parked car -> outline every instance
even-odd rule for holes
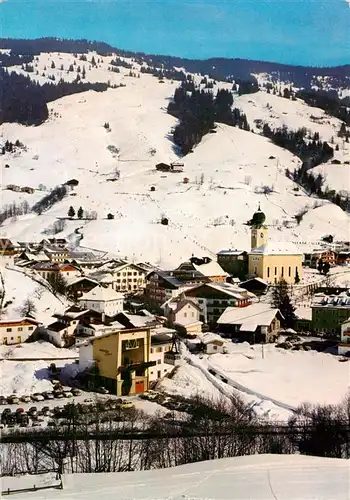
[[[73,396],[72,392],[70,391],[64,391],[63,394],[64,397],[67,398],[72,398]]]
[[[57,392],[55,393],[54,394],[55,398],[60,399],[64,398],[64,396],[63,392]]]
[[[43,395],[39,393],[34,393],[32,397],[33,401],[39,402],[40,401],[44,401],[44,399]]]
[[[17,414],[24,413],[25,412],[24,408],[20,407],[21,408],[17,408],[16,411]]]
[[[21,397],[20,400],[22,402],[23,402],[27,403],[31,401],[31,400],[30,396],[25,395]]]
[[[71,391],[74,396],[79,396],[81,395],[81,391],[79,389],[75,388],[74,387]]]
[[[37,407],[33,406],[26,412],[30,415],[35,414],[37,413]]]
[[[43,393],[42,394],[45,400],[52,399],[54,399],[54,396],[52,392],[47,392],[47,391]]]
[[[56,427],[57,425],[57,423],[53,420],[49,420],[51,421],[48,421],[47,425],[51,427]]]
[[[20,401],[18,397],[14,395],[12,395],[7,398],[8,405],[9,404],[19,404]]]
[[[120,407],[123,409],[129,409],[134,408],[135,404],[131,401],[124,400],[121,405]]]
[[[5,397],[4,396],[0,396],[0,405],[6,405],[7,403],[7,401]]]
[[[97,392],[101,394],[109,394],[109,392],[105,387],[101,387],[97,389]]]

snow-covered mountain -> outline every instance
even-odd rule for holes
[[[58,218],[66,217],[71,205],[77,211],[81,205],[85,212],[97,212],[96,220],[67,220],[60,236],[68,236],[73,241],[78,232],[83,238],[80,244],[131,259],[149,261],[165,267],[177,265],[192,254],[211,255],[223,248],[249,248],[249,232],[245,223],[260,204],[267,217],[271,238],[315,246],[323,235],[332,234],[339,240],[348,240],[349,217],[343,210],[327,201],[311,197],[284,174],[286,169],[292,171],[301,165],[300,159],[261,135],[260,123],[268,123],[273,127],[287,126],[292,131],[304,127],[312,134],[318,133],[321,141],[330,141],[339,148],[335,156],[340,162],[339,166],[329,163],[315,168],[323,173],[330,188],[349,191],[349,145],[337,136],[342,121],[298,100],[290,100],[268,93],[263,89],[256,93],[234,97],[234,105],[246,114],[254,133],[218,123],[215,133],[207,134],[191,153],[182,158],[172,140],[172,131],[178,120],[167,113],[167,106],[180,82],[167,79],[161,80],[140,70],[148,65],[124,57],[118,72],[111,72],[111,62],[117,55],[102,56],[94,52],[78,54],[59,53],[42,53],[34,58],[32,73],[25,71],[20,64],[8,67],[7,71],[25,74],[42,85],[48,82],[69,81],[84,69],[85,82],[109,82],[112,87],[104,92],[89,91],[64,97],[49,103],[49,118],[38,127],[28,127],[15,123],[4,123],[1,127],[2,142],[20,140],[23,146],[2,156],[2,206],[25,201],[31,206],[56,186],[72,179],[79,180],[79,185],[50,209],[39,215],[31,213],[6,220],[0,228],[0,235],[23,241],[38,240],[48,233]],[[184,164],[184,173],[164,173],[156,170],[156,163],[168,163],[181,159]],[[32,194],[5,189],[10,184],[33,187],[36,191]],[[213,82],[213,94],[220,88],[232,89],[232,83]],[[306,214],[298,226],[293,216],[306,209]],[[195,82],[199,84],[203,75],[194,75]],[[160,224],[162,217],[168,218],[169,225]],[[107,214],[115,217],[107,220]]]

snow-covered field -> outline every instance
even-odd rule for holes
[[[137,472],[63,475],[63,490],[45,490],[25,493],[26,498],[38,500],[47,500],[74,499],[85,500],[96,497],[102,500],[169,500],[251,500],[347,500],[349,491],[349,472],[347,460],[293,455],[255,455],[202,462],[166,469]],[[6,477],[2,478],[2,489],[11,488],[24,488],[52,484],[57,484],[57,480],[33,476],[23,476],[15,479]],[[24,497],[22,492],[10,496],[15,499]]]
[[[207,135],[192,153],[183,158],[185,166],[183,174],[162,173],[154,170],[158,162],[170,162],[178,159],[178,153],[171,140],[171,131],[178,121],[166,113],[166,108],[178,84],[167,80],[161,84],[152,75],[140,74],[140,78],[129,77],[127,69],[121,67],[121,73],[108,72],[109,58],[104,58],[97,68],[87,69],[86,81],[110,81],[127,85],[101,93],[91,91],[63,98],[49,104],[51,118],[39,127],[26,127],[16,124],[5,124],[0,128],[4,139],[19,140],[28,148],[17,155],[6,154],[4,160],[11,167],[2,171],[2,185],[18,184],[49,189],[72,178],[79,180],[79,186],[62,201],[40,216],[29,214],[3,224],[1,235],[20,240],[42,239],[44,230],[52,226],[57,217],[65,216],[70,206],[98,213],[98,219],[93,221],[69,220],[61,236],[70,236],[79,227],[86,246],[108,251],[122,257],[153,262],[164,267],[177,265],[192,254],[211,255],[224,247],[249,248],[248,228],[244,224],[260,204],[267,217],[271,239],[304,243],[315,246],[320,237],[331,232],[337,239],[348,239],[349,218],[341,209],[325,202],[325,206],[315,208],[316,200],[293,190],[295,184],[285,177],[285,168],[292,170],[300,165],[300,160],[290,153],[276,146],[262,136],[219,124],[216,133]],[[253,95],[236,97],[234,105],[246,112],[250,123],[259,118],[276,126],[286,125],[294,129],[304,126],[327,140],[336,135],[341,123],[317,108],[310,108],[298,101],[289,101],[280,97],[260,92]],[[42,54],[38,61],[39,73],[54,60],[56,68],[47,72],[70,78],[65,69],[72,61],[73,55]],[[4,191],[4,204],[25,197],[31,205],[47,191],[26,195]],[[307,206],[309,210],[298,227],[292,217]],[[261,193],[261,185],[271,186],[274,190],[269,196]],[[169,218],[169,226],[164,226],[159,223],[163,214]],[[114,178],[116,169],[120,172],[120,179],[114,182],[107,181]],[[108,213],[114,214],[114,220],[105,220]],[[107,121],[110,127],[109,132],[103,126]],[[184,176],[189,178],[188,184],[183,183]],[[65,71],[59,70],[62,63]]]
[[[159,384],[160,389],[170,394],[188,397],[199,395],[214,400],[229,397],[237,391],[245,401],[251,405],[260,417],[281,420],[286,420],[291,416],[294,409],[303,403],[320,404],[336,404],[341,403],[349,392],[350,370],[350,363],[340,363],[338,357],[330,354],[319,353],[315,351],[289,351],[277,348],[273,344],[252,346],[246,343],[240,344],[232,344],[228,342],[229,354],[217,354],[209,356],[204,355],[200,357],[193,355],[185,356],[191,365],[183,363],[176,371],[172,379],[163,379]],[[213,369],[217,376],[210,374],[208,368]],[[220,376],[226,379],[227,383],[222,382]]]
[[[0,359],[15,360],[21,359],[26,360],[39,360],[43,359],[47,360],[64,359],[75,359],[79,357],[78,349],[72,349],[58,348],[46,341],[36,341],[38,342],[27,343],[9,346],[10,345],[0,345]]]

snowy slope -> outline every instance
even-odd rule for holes
[[[185,166],[183,174],[163,174],[154,169],[158,162],[170,162],[179,158],[170,136],[171,130],[177,123],[176,119],[166,113],[166,107],[178,83],[166,80],[161,84],[151,75],[142,74],[137,78],[127,76],[128,70],[120,67],[122,73],[112,73],[107,70],[111,58],[104,58],[101,67],[87,71],[87,81],[106,81],[101,77],[114,77],[113,83],[123,83],[127,86],[100,93],[91,91],[63,98],[49,104],[51,118],[39,127],[26,127],[16,124],[3,124],[2,137],[14,141],[18,139],[28,148],[17,156],[7,154],[3,160],[11,166],[2,172],[2,186],[13,183],[44,189],[31,195],[22,195],[3,190],[2,204],[25,198],[32,205],[50,189],[72,178],[79,180],[79,186],[62,201],[40,216],[31,214],[7,221],[0,230],[0,235],[20,240],[41,239],[44,231],[54,223],[57,217],[66,216],[70,206],[98,212],[98,219],[93,221],[68,221],[62,236],[68,236],[79,230],[85,246],[107,251],[125,258],[149,261],[165,267],[177,265],[192,254],[211,255],[225,247],[249,248],[248,228],[244,225],[260,203],[267,216],[271,238],[298,243],[308,241],[312,247],[318,239],[329,231],[327,225],[330,220],[336,239],[348,239],[348,217],[338,208],[332,207],[332,220],[328,216],[329,203],[323,209],[314,210],[315,200],[300,192],[293,191],[294,183],[285,177],[285,169],[293,170],[301,164],[298,158],[273,144],[262,136],[219,124],[216,133],[207,135],[192,153],[183,158]],[[237,98],[234,105],[244,110],[250,123],[257,117],[275,126],[285,123],[291,128],[305,127],[319,132],[322,139],[329,140],[339,127],[338,120],[324,116],[323,111],[309,107],[298,101],[291,101],[262,92]],[[66,66],[73,56],[68,54],[53,55],[41,54],[38,64],[42,66],[55,58],[55,71],[59,72],[57,60]],[[294,216],[305,207],[309,208],[307,221],[296,227]],[[264,195],[261,188],[265,185],[274,189],[270,195]],[[159,224],[163,214],[169,219],[169,226]],[[121,178],[113,183],[107,179],[114,179],[117,169]],[[108,213],[114,214],[114,220],[105,220]],[[111,127],[109,132],[103,126],[107,121]],[[189,178],[188,184],[183,183],[184,176]],[[268,101],[273,109],[266,107]]]
[[[41,323],[48,324],[51,320],[51,316],[56,312],[61,312],[65,307],[67,303],[53,294],[47,287],[40,284],[45,282],[40,280],[38,281],[33,280],[30,275],[27,276],[23,274],[23,270],[17,270],[5,268],[0,268],[5,284],[5,295],[4,304],[8,301],[12,302],[3,312],[2,319],[10,318],[12,319],[21,317],[19,310],[24,301],[28,298],[32,300],[36,308],[35,316]]]
[[[347,500],[349,491],[349,472],[347,460],[291,455],[255,455],[202,462],[166,469],[138,472],[64,475],[63,480],[63,490],[47,490],[25,493],[26,498],[39,500],[74,499],[85,500],[97,497],[101,500],[117,499],[122,500],[245,500],[251,499],[258,500]],[[2,477],[2,488],[23,488],[40,484],[40,477],[22,476],[17,479]],[[21,493],[11,495],[13,499],[22,498]],[[50,484],[58,484],[51,480]]]

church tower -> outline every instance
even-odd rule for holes
[[[266,243],[268,238],[268,228],[264,224],[266,217],[264,213],[261,210],[259,204],[258,211],[254,213],[253,217],[250,222],[251,230],[251,250],[258,248]]]

